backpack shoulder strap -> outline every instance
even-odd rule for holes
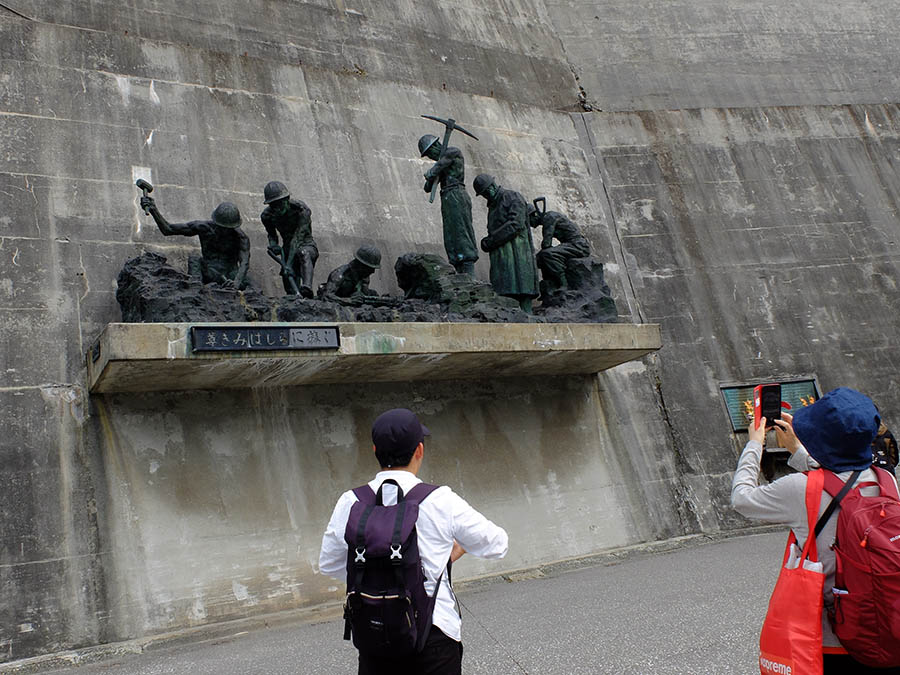
[[[817,556],[816,537],[812,533],[816,516],[823,491],[823,471],[819,470],[806,472],[805,502],[808,526],[808,534],[802,550],[801,557],[804,560],[808,559],[817,563]],[[798,541],[792,528],[789,535],[784,558],[786,564],[790,550],[791,544]]]
[[[405,496],[403,500],[418,505],[434,491],[440,486],[424,483],[425,482],[415,485]]]
[[[891,497],[896,500],[900,501],[900,494],[898,494],[898,488],[893,476],[886,470],[873,465],[872,469],[876,474],[881,496]]]
[[[825,525],[841,501],[852,488],[862,472],[858,470],[853,472],[845,483],[835,474],[829,470],[821,469],[824,473],[824,490],[834,497],[815,525],[814,533],[816,537],[820,534]]]
[[[846,483],[839,478],[832,470],[822,469],[824,474],[824,489],[833,497],[840,493],[844,488],[848,484],[852,485],[860,472],[854,472],[857,474],[851,477]]]
[[[354,494],[361,503],[368,505],[376,505],[376,495],[369,485],[365,484],[352,490]]]

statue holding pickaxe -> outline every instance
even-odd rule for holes
[[[474,275],[474,262],[478,260],[478,250],[472,225],[472,207],[471,200],[465,188],[465,160],[459,148],[448,146],[451,131],[457,130],[477,140],[475,136],[460,126],[452,119],[444,119],[429,115],[421,116],[444,124],[445,130],[442,142],[433,134],[422,135],[418,143],[420,156],[434,160],[435,164],[425,173],[424,190],[430,193],[432,203],[439,183],[440,186],[444,244],[448,260],[458,273]]]

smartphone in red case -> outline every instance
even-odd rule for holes
[[[755,428],[759,428],[759,423],[762,417],[766,417],[766,427],[770,428],[775,426],[774,421],[781,419],[782,400],[781,399],[781,384],[763,384],[754,387],[753,394],[754,424]]]

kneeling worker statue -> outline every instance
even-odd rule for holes
[[[270,255],[278,260],[282,266],[282,279],[285,292],[289,294],[294,293],[294,285],[290,282],[299,282],[299,294],[310,299],[313,295],[312,288],[314,269],[319,253],[311,231],[311,211],[303,201],[292,199],[287,187],[279,181],[271,181],[264,187],[264,198],[266,207],[261,214],[261,221],[266,230]],[[283,242],[279,246],[279,233]]]
[[[381,256],[380,252],[376,247],[369,245],[362,245],[356,252],[354,259],[332,271],[326,281],[318,287],[317,295],[320,299],[341,298],[360,298],[364,296],[378,296],[377,292],[368,287],[369,278],[380,265]]]
[[[497,294],[514,298],[518,301],[523,311],[531,312],[533,299],[539,295],[538,276],[534,255],[531,233],[527,223],[527,203],[520,193],[505,189],[496,184],[494,177],[486,174],[481,174],[475,178],[473,187],[476,194],[485,198],[488,204],[487,236],[481,240],[481,248],[490,255],[490,282]]]
[[[179,235],[200,237],[201,256],[188,256],[188,273],[192,276],[201,278],[203,283],[216,283],[241,289],[248,285],[247,274],[250,256],[250,240],[241,228],[241,217],[238,209],[232,202],[222,202],[217,206],[209,220],[197,220],[184,223],[169,223],[160,213],[153,198],[145,195],[141,198],[140,206],[153,217],[160,231],[167,236]]]
[[[541,249],[536,256],[536,262],[541,271],[545,283],[550,291],[569,288],[566,276],[566,267],[568,260],[588,257],[590,253],[590,245],[576,224],[566,216],[561,213],[553,211],[546,211],[546,199],[540,196],[528,208],[529,223],[532,228],[542,227]],[[557,246],[553,246],[554,237],[560,242]]]

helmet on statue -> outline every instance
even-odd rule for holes
[[[363,245],[356,250],[355,259],[361,263],[373,269],[380,269],[381,253],[375,246],[369,245]]]
[[[437,136],[430,134],[426,134],[419,138],[418,147],[420,152],[420,156],[425,156],[426,152],[439,140]]]
[[[267,204],[286,198],[290,197],[290,193],[286,186],[281,181],[269,181],[264,188],[264,203]]]
[[[488,174],[480,174],[474,179],[473,186],[476,195],[483,196],[490,187],[495,184],[495,178]]]
[[[217,226],[233,229],[241,226],[241,217],[238,209],[236,205],[230,202],[221,202],[212,213],[212,219]]]

